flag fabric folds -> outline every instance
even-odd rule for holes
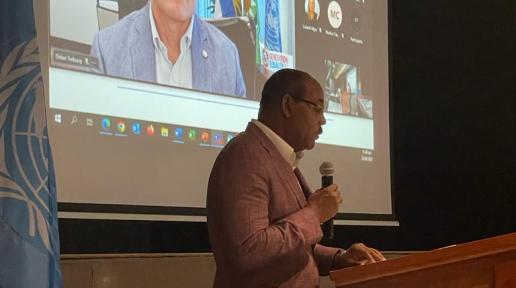
[[[19,287],[62,287],[62,280],[59,262],[59,240],[57,220],[56,193],[52,158],[49,145],[46,120],[44,90],[40,62],[32,0],[1,0],[0,5],[0,288]]]
[[[265,45],[268,50],[278,52],[282,52],[281,30],[280,19],[280,13],[279,4],[278,0],[266,0],[265,15],[266,19],[265,24]]]

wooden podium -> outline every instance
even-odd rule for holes
[[[330,272],[330,276],[337,287],[370,288],[374,287],[419,288],[430,287],[434,288],[453,287],[466,287],[485,288],[489,287],[504,288],[516,287],[516,232],[505,235],[415,254],[372,264],[343,269]]]

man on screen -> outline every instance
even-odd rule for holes
[[[320,224],[334,216],[342,199],[337,184],[312,193],[297,166],[303,150],[312,149],[326,121],[323,114],[324,94],[321,86],[307,73],[291,69],[283,69],[272,75],[264,85],[258,118],[249,123],[246,130],[230,141],[220,153],[213,167],[209,180],[207,196],[207,211],[209,235],[217,266],[214,287],[318,287],[320,275],[326,275],[330,270],[384,260],[383,254],[362,244],[354,244],[347,250],[323,246],[317,243],[323,237]]]
[[[97,33],[92,44],[91,54],[99,59],[99,67],[102,73],[109,75],[195,89],[215,93],[245,97],[246,90],[240,66],[238,52],[234,43],[224,34],[214,26],[200,19],[194,14],[195,8],[195,0],[149,0],[148,4],[141,9],[128,15],[117,23]]]

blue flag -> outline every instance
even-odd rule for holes
[[[196,15],[203,19],[210,19],[214,18],[216,6],[216,1],[214,0],[197,0],[196,5]]]
[[[280,19],[280,13],[279,4],[278,0],[267,0],[265,8],[265,45],[268,50],[278,52],[282,52],[281,30]]]
[[[0,288],[19,287],[62,287],[62,281],[59,262],[59,244],[57,218],[56,196],[53,165],[47,134],[44,91],[35,26],[32,0],[1,0],[0,5]]]

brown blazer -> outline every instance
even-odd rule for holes
[[[209,236],[217,267],[214,287],[317,287],[319,283],[319,274],[324,275],[328,273],[338,249],[327,247],[317,244],[323,235],[314,210],[306,207],[306,197],[304,193],[312,193],[303,178],[298,181],[291,167],[268,138],[256,125],[249,123],[247,129],[229,142],[219,155],[213,167],[209,180],[207,198],[207,212]]]

